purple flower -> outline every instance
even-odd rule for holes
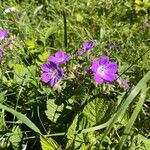
[[[95,45],[95,42],[94,41],[90,41],[88,42],[84,42],[82,45],[82,49],[86,50],[87,51],[91,50]]]
[[[49,63],[44,63],[41,67],[41,68],[43,72],[41,76],[41,80],[46,83],[48,83],[51,87],[55,86],[56,83],[61,79],[63,75],[63,71],[60,69],[58,67],[55,63],[51,62]]]
[[[93,73],[92,69],[88,69],[87,72],[89,75],[94,75],[94,71]]]
[[[1,41],[7,37],[8,35],[8,31],[6,30],[0,30],[0,41]]]
[[[117,82],[121,85],[122,85],[124,89],[129,89],[129,86],[127,82],[123,79],[121,77],[117,76]]]
[[[9,40],[7,41],[5,46],[10,47],[12,44],[12,40]]]
[[[87,41],[89,42],[84,42],[82,45],[82,50],[78,50],[77,53],[78,56],[80,56],[89,51],[95,46],[95,42],[93,41]]]
[[[77,56],[80,56],[84,54],[85,52],[85,50],[78,50],[77,52]]]
[[[71,55],[70,54],[66,54],[62,51],[57,51],[55,55],[56,56],[49,56],[49,58],[48,58],[50,62],[52,62],[58,65],[61,64],[63,64],[68,61],[71,57]]]
[[[118,69],[118,67],[117,63],[112,61],[112,62],[108,60],[110,59],[106,56],[101,56],[99,61],[93,61],[91,68],[91,69],[94,73],[94,79],[98,84],[102,84],[104,81],[107,82],[111,83],[112,82],[116,79],[116,73]]]

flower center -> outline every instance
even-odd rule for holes
[[[51,78],[55,78],[57,75],[57,70],[55,69],[51,69],[53,70],[50,70],[50,73],[49,71]]]
[[[64,59],[62,56],[60,59],[59,57],[57,61],[59,62],[62,62]]]
[[[100,66],[97,71],[98,73],[99,74],[103,76],[104,74],[105,76],[106,71],[106,67],[104,66]]]

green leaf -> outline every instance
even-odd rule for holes
[[[31,49],[35,48],[35,41],[29,40],[27,41],[26,42],[26,46],[29,48],[27,49]]]
[[[0,91],[0,103],[3,103],[5,100],[5,95],[7,91]]]
[[[47,62],[47,61],[49,54],[49,52],[45,52],[43,53],[39,55],[38,54],[38,59],[36,59],[37,66],[38,64],[40,66],[43,62]]]
[[[67,134],[68,141],[67,144],[67,149],[71,150],[72,149],[80,148],[81,149],[83,147],[85,147],[84,141],[85,143],[84,136],[85,135],[78,133],[79,134],[74,134],[76,130],[82,130],[82,128],[85,128],[89,126],[89,125],[85,123],[87,123],[86,118],[82,118],[81,120],[81,117],[78,115],[77,114],[73,122],[69,128]],[[78,127],[78,124],[78,120],[80,120],[80,123]],[[87,135],[86,133],[85,136]]]
[[[22,83],[24,82],[22,81],[28,82],[29,81],[36,84],[36,83],[35,79],[34,79],[36,75],[35,66],[31,65],[32,66],[25,67],[24,65],[20,64],[16,64],[12,65],[14,66],[14,81],[21,84]],[[32,82],[31,80],[32,78]]]
[[[19,112],[16,111],[11,108],[8,107],[2,104],[0,104],[0,109],[3,109],[9,112],[15,116],[30,128],[34,131],[40,134],[41,132],[40,131],[35,124],[24,115]]]
[[[76,19],[78,22],[82,22],[83,20],[83,15],[82,17],[81,13],[76,13],[75,15]]]
[[[58,29],[58,27],[56,23],[51,23],[51,24],[48,29],[47,27],[43,29],[42,33],[40,38],[44,44],[45,45],[46,44],[46,40],[52,35],[56,33],[57,33]]]
[[[47,138],[47,137],[41,135],[40,137],[40,141],[42,148],[42,150],[61,150],[61,148],[56,142],[56,141],[51,138]]]
[[[19,146],[20,146],[19,143],[20,143],[22,139],[22,135],[23,136],[21,131],[19,127],[20,126],[15,126],[12,131],[12,135],[10,136],[9,141],[11,142],[13,149],[18,150]]]
[[[22,82],[22,81],[28,73],[28,69],[21,64],[15,64],[13,65],[14,67],[14,80],[17,82]]]
[[[110,115],[111,115],[112,111],[114,108],[114,107],[113,103],[108,100],[109,99],[104,98],[100,97],[102,98],[97,98],[88,103],[83,110],[83,112],[84,116],[88,119],[88,123],[90,123],[90,126],[97,125],[95,124],[100,124],[101,122],[105,122]]]
[[[103,124],[96,126],[96,125],[106,121],[110,116],[114,108],[111,102],[106,99],[102,98],[95,98],[95,99],[89,102],[84,108],[81,114],[76,116],[73,122],[69,128],[67,134],[68,141],[67,146],[68,149],[79,149],[77,148],[83,149],[83,147],[86,147],[86,149],[94,149],[95,144],[99,141],[97,141],[97,136],[95,135],[93,131],[94,131],[104,128],[109,124],[107,123]]]
[[[139,139],[143,142],[146,149],[147,150],[149,150],[150,146],[150,139],[148,139],[142,135],[140,134],[139,133],[138,138],[141,138]]]
[[[61,114],[61,112],[63,109],[63,105],[57,106],[59,105],[56,105],[54,100],[52,99],[51,99],[47,101],[47,110],[45,112],[48,118],[49,119],[53,122],[57,123],[56,122],[57,120]]]
[[[6,129],[5,116],[4,110],[3,110],[1,111],[0,112],[0,131],[5,131]]]

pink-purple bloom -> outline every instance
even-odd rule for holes
[[[115,79],[116,81],[116,74],[118,70],[118,66],[116,62],[112,61],[109,61],[109,60],[108,56],[101,56],[99,60],[100,61],[93,61],[91,68],[90,68],[93,73],[94,77],[94,79],[98,84],[102,84],[104,82],[110,83],[114,81]]]
[[[0,30],[0,41],[1,41],[7,37],[8,35],[8,31],[6,30]]]
[[[117,82],[122,86],[123,86],[124,89],[129,89],[129,85],[128,84],[125,80],[118,76],[117,77]]]
[[[87,73],[90,75],[94,75],[94,73],[91,68],[87,70]]]
[[[63,71],[60,69],[58,67],[55,63],[51,62],[47,63],[44,63],[41,67],[41,68],[43,72],[41,76],[41,80],[45,83],[48,83],[51,87],[55,86],[55,85],[63,76]]]
[[[10,47],[12,44],[12,40],[8,40],[5,45],[5,46]]]
[[[4,50],[5,47],[9,47],[11,44],[10,39],[9,42],[7,40],[3,42],[4,39],[7,38],[8,34],[8,31],[6,30],[0,30],[0,42],[2,42],[0,46],[0,58],[2,58]]]
[[[89,42],[84,42],[82,45],[82,49],[77,51],[77,55],[80,56],[89,51],[95,46],[95,42],[93,41],[87,41]]]
[[[58,65],[63,64],[68,61],[71,57],[71,55],[67,53],[66,55],[63,51],[57,51],[55,55],[56,56],[49,56],[49,58],[48,58],[50,62],[52,62]]]

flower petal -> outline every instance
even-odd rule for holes
[[[64,74],[62,70],[60,69],[56,70],[58,71],[57,77],[58,79],[62,78]]]
[[[109,63],[106,67],[107,71],[111,73],[116,73],[118,70],[118,66],[116,62],[109,62]]]
[[[1,41],[7,37],[8,35],[8,31],[6,30],[1,30],[0,33],[0,41]]]
[[[49,63],[44,63],[41,67],[42,71],[47,72],[49,72],[51,67]]]
[[[105,74],[101,75],[101,79],[102,78],[107,81],[109,82],[113,82],[116,78],[116,75],[113,73],[106,72]]]
[[[55,55],[56,59],[61,60],[63,59],[65,55],[63,51],[57,51]]]
[[[107,56],[101,56],[99,61],[100,65],[105,65],[109,63],[109,57]]]
[[[63,62],[60,62],[60,64],[64,64],[66,62],[71,58],[71,54],[67,54],[63,57],[65,58],[61,61]]]
[[[94,75],[94,71],[93,73],[92,69],[88,69],[87,72],[89,75]]]
[[[99,74],[95,74],[94,76],[94,80],[99,84],[102,84],[104,81]]]
[[[52,62],[48,63],[50,64],[50,68],[54,69],[58,69],[58,65],[56,63]]]
[[[84,54],[85,52],[85,50],[78,50],[77,52],[77,56],[80,56]]]
[[[92,49],[95,45],[95,42],[93,41],[88,41],[90,42],[85,42],[82,44],[82,48],[87,51]]]
[[[12,40],[10,40],[6,42],[8,43],[4,44],[9,47],[12,45]]]
[[[92,71],[95,72],[96,72],[99,66],[100,65],[98,61],[93,61],[91,68]]]
[[[50,75],[47,73],[43,73],[41,76],[41,80],[46,83],[48,83],[50,80]]]
[[[49,61],[57,64],[58,63],[57,58],[53,56],[49,56],[48,59]]]
[[[129,89],[129,85],[128,84],[125,80],[120,77],[118,77],[117,81],[119,81],[117,82],[125,88],[123,89]]]
[[[49,82],[51,87],[55,86],[55,85],[58,81],[58,79],[56,78],[51,78],[50,82]]]
[[[4,47],[0,45],[0,52],[2,52],[4,48]]]
[[[71,60],[71,54],[66,54],[65,59],[67,62],[70,58]]]

